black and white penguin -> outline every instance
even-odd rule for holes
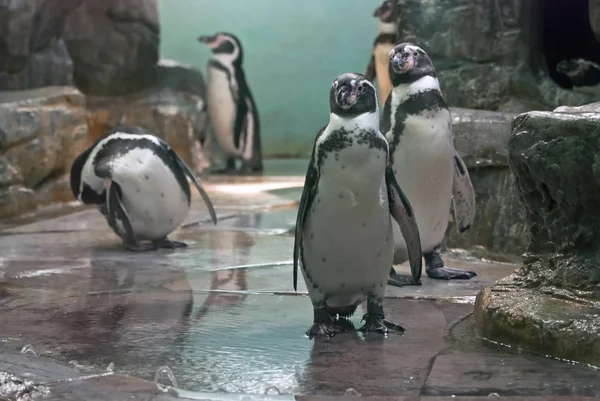
[[[380,19],[379,30],[379,34],[376,38],[373,45],[373,53],[369,63],[365,74],[370,81],[377,81],[379,95],[378,97],[382,108],[392,88],[388,70],[389,58],[389,52],[393,49],[397,42],[397,28],[393,18],[393,4],[391,0],[385,0],[374,12],[373,16]]]
[[[192,171],[167,143],[142,128],[133,126],[121,126],[113,129],[76,158],[71,167],[70,180],[71,188],[75,197],[84,204],[95,204],[106,218],[110,227],[121,238],[126,249],[133,251],[146,251],[161,248],[175,248],[186,247],[185,243],[167,240],[167,236],[181,224],[189,212],[191,199],[191,192],[187,177],[191,179],[205,202],[213,222],[217,225],[217,218],[213,205],[204,189]],[[150,240],[151,244],[140,243],[141,240]]]
[[[240,40],[235,36],[229,33],[218,33],[212,36],[200,36],[197,40],[208,45],[212,51],[212,56],[208,63],[208,77],[207,100],[209,116],[216,135],[217,143],[226,157],[226,165],[224,169],[214,171],[218,173],[230,173],[238,171],[244,173],[259,173],[263,171],[259,114],[253,97],[247,82],[242,65],[243,61],[243,50]],[[240,170],[236,170],[236,160],[241,160],[242,165]]]
[[[463,232],[469,228],[473,221],[475,210],[475,195],[466,166],[454,148],[451,113],[443,98],[434,66],[425,51],[412,43],[400,43],[389,53],[389,71],[393,87],[392,91],[386,102],[382,117],[381,129],[389,143],[391,160],[395,177],[412,204],[418,226],[428,277],[436,279],[469,279],[477,275],[473,272],[445,267],[439,251],[448,225],[451,202],[453,202],[456,224],[459,231]],[[406,246],[401,235],[396,235],[395,265],[407,260]],[[409,284],[421,284],[411,278],[398,275],[392,266],[389,284],[399,286]]]
[[[379,129],[379,111],[375,87],[363,74],[345,73],[335,79],[330,90],[330,119],[328,125],[321,129],[316,138],[308,168],[296,222],[293,262],[294,288],[296,289],[299,262],[314,310],[314,323],[307,333],[310,338],[317,335],[331,336],[346,329],[351,323],[345,319],[352,315],[363,300],[367,298],[367,312],[364,316],[365,324],[358,330],[384,332],[391,330],[404,331],[403,327],[385,320],[382,305],[388,275],[394,252],[394,242],[391,215],[398,223],[407,244],[414,280],[419,280],[422,266],[418,229],[411,206],[395,179],[388,160],[388,144]]]
[[[556,71],[567,76],[572,84],[573,90],[585,93],[600,94],[600,65],[591,61],[580,58],[563,60],[558,63],[556,67]]]

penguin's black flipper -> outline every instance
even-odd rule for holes
[[[453,204],[457,230],[461,233],[469,229],[474,220],[475,210],[475,194],[466,165],[458,153],[455,150],[454,161],[453,192]]]
[[[194,173],[184,161],[177,154],[173,149],[169,147],[169,151],[173,159],[176,160],[179,165],[186,175],[191,179],[204,201],[207,207],[212,220],[215,225],[217,225],[217,218],[215,210],[213,205],[208,195]]]
[[[125,247],[130,251],[141,252],[157,249],[153,246],[148,244],[142,244],[138,243],[134,230],[128,215],[122,203],[121,198],[122,194],[120,186],[116,183],[112,181],[107,191],[106,217],[110,226],[121,238]]]
[[[372,55],[366,69],[365,75],[369,81],[374,82],[375,78],[376,78],[375,61],[374,55]]]
[[[309,210],[314,200],[319,177],[316,162],[316,145],[317,139],[321,136],[325,129],[324,126],[319,132],[315,140],[305,179],[303,190],[300,201],[296,223],[293,256],[293,282],[294,290],[297,291],[297,280],[299,259],[301,258],[302,234],[307,211]]]
[[[390,213],[397,222],[400,228],[401,232],[406,244],[412,275],[415,283],[419,283],[422,272],[422,251],[419,231],[411,204],[399,185],[396,179],[390,163],[386,169],[385,174]]]

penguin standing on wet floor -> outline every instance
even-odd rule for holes
[[[181,224],[189,212],[191,200],[191,193],[187,177],[191,179],[205,202],[213,222],[217,225],[217,218],[213,205],[204,189],[192,171],[167,143],[142,128],[133,126],[121,126],[113,129],[76,158],[71,167],[70,180],[71,188],[75,197],[84,204],[95,204],[106,218],[109,225],[122,240],[126,249],[139,252],[153,250],[160,248],[176,248],[187,247],[185,243],[167,240],[167,236]],[[140,243],[141,240],[150,240],[150,244]]]
[[[197,40],[209,46],[212,52],[212,56],[208,63],[208,78],[207,99],[208,111],[218,144],[226,158],[226,165],[223,169],[213,171],[217,173],[262,173],[263,167],[260,134],[260,122],[257,108],[242,67],[243,59],[243,50],[240,40],[234,35],[227,33],[218,33],[211,36],[200,36]],[[236,169],[236,159],[241,161],[241,169]]]
[[[313,305],[314,315],[313,325],[306,334],[311,338],[318,335],[330,336],[354,326],[346,318],[352,316],[361,302],[367,298],[367,312],[364,316],[365,323],[359,330],[386,333],[390,330],[404,332],[402,327],[385,319],[382,306],[388,275],[394,252],[394,242],[391,215],[397,221],[406,244],[414,280],[419,281],[422,263],[418,229],[410,203],[396,181],[388,161],[388,144],[379,129],[379,111],[375,87],[363,74],[347,73],[336,77],[330,90],[330,119],[328,125],[321,129],[316,138],[308,168],[296,222],[293,262],[294,286],[296,290],[299,263]]]
[[[427,276],[434,279],[469,279],[477,275],[473,272],[445,267],[440,254],[441,245],[448,224],[450,207],[453,202],[456,225],[460,232],[466,231],[473,222],[475,210],[475,195],[466,166],[454,148],[451,113],[442,96],[434,66],[425,51],[411,43],[400,43],[389,53],[389,72],[393,87],[384,107],[381,129],[389,143],[391,160],[395,177],[412,204],[419,230]],[[392,266],[388,284],[397,286],[421,284],[412,278],[398,275]],[[407,249],[402,236],[397,235],[394,265],[407,261]]]
[[[375,11],[373,16],[380,18],[379,33],[374,42],[372,55],[365,74],[368,79],[373,82],[377,81],[379,96],[379,100],[382,108],[392,88],[388,70],[389,58],[389,52],[393,49],[397,42],[397,28],[393,18],[393,4],[391,0],[385,0]]]

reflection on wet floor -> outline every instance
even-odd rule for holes
[[[0,305],[1,316],[0,349],[19,350],[26,344],[32,344],[39,355],[105,370],[112,362],[116,372],[153,381],[158,367],[169,366],[181,389],[199,391],[262,394],[273,385],[282,394],[343,395],[349,387],[364,395],[520,395],[600,396],[600,373],[587,367],[486,346],[476,337],[470,315],[475,294],[486,285],[511,273],[515,266],[447,256],[448,265],[477,271],[478,276],[470,281],[441,282],[424,279],[421,287],[389,288],[385,304],[387,316],[407,328],[407,334],[390,336],[347,334],[328,339],[307,340],[304,333],[312,321],[312,311],[302,280],[298,294],[293,291],[290,265],[299,181],[289,187],[289,181],[280,180],[281,188],[268,193],[247,189],[245,208],[236,208],[239,194],[228,187],[207,186],[221,216],[227,216],[217,227],[200,223],[176,230],[172,238],[188,242],[189,249],[141,254],[124,252],[100,214],[90,209],[3,230],[0,236]],[[187,223],[202,221],[208,216],[199,201]],[[352,321],[357,327],[363,312],[360,307]]]

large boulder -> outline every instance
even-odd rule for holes
[[[82,0],[20,0],[16,1],[0,0],[0,90],[13,90],[30,89],[55,85],[71,85],[73,78],[73,64],[62,37],[66,18],[73,10],[79,6]]]
[[[86,94],[102,96],[113,95],[127,95],[141,90],[151,85],[155,80],[156,71],[154,67],[159,59],[159,36],[160,32],[156,0],[83,0],[83,4],[70,15],[66,24],[64,37],[70,54],[74,63],[74,78],[76,86]]]
[[[548,355],[600,365],[600,245],[600,158],[597,153],[600,142],[600,110],[597,105],[586,112],[532,112],[521,115],[515,119],[509,143],[509,164],[515,176],[520,199],[525,207],[529,241],[521,268],[510,276],[485,289],[477,295],[475,314],[479,334],[484,337]]]
[[[444,244],[446,247],[472,249],[483,247],[489,257],[504,255],[521,255],[526,247],[524,210],[519,201],[513,178],[508,166],[508,154],[507,145],[511,130],[511,124],[514,114],[470,109],[452,108],[454,141],[457,150],[467,165],[476,196],[476,208],[475,219],[469,230],[460,234],[453,223],[453,214],[446,233]]]
[[[87,96],[88,122],[90,138],[95,141],[111,129],[120,124],[136,125],[148,130],[153,134],[167,141],[186,162],[197,170],[201,170],[211,165],[213,162],[207,149],[210,141],[207,135],[207,112],[204,100],[205,94],[205,84],[201,73],[189,66],[168,60],[162,60],[157,67],[156,79],[150,88],[129,96]]]
[[[396,5],[399,37],[404,41],[416,43],[427,51],[436,67],[446,99],[451,106],[482,109],[521,112],[533,109],[549,110],[561,104],[580,105],[592,101],[594,96],[562,89],[551,80],[543,64],[543,56],[540,51],[539,23],[541,10],[544,5],[542,0],[398,0]]]
[[[25,91],[0,92],[0,216],[5,217],[21,214],[25,207],[28,211],[35,207],[36,203],[48,203],[58,201],[73,200],[69,186],[64,184],[74,160],[89,144],[84,96],[77,89],[70,87],[47,87]],[[43,195],[36,197],[35,191],[41,191]]]

